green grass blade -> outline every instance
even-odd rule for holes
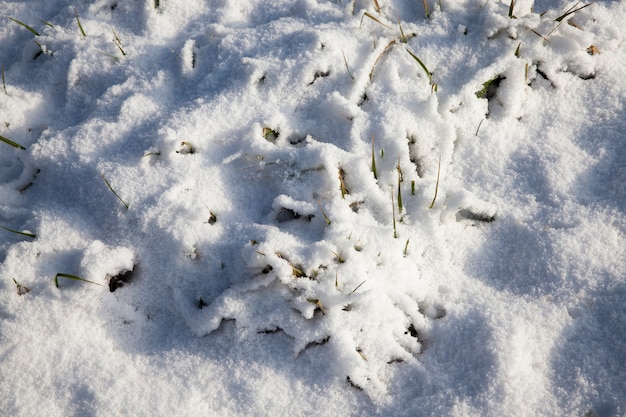
[[[393,232],[394,238],[397,238],[396,219],[395,212],[395,205],[394,200],[393,187],[391,190],[392,214],[393,228]]]
[[[58,278],[63,278],[80,281],[90,283],[95,285],[102,286],[101,284],[88,280],[78,276],[69,274],[61,273],[57,273],[54,278],[54,281],[56,288],[59,288],[58,282]]]
[[[438,168],[438,172],[437,175],[435,192],[434,197],[429,207],[427,208],[431,209],[433,208],[437,197],[439,181],[440,179],[440,175],[441,159],[441,155],[439,158]]]
[[[126,208],[127,209],[129,209],[129,204],[124,201],[116,192],[112,187],[106,178],[101,174],[101,177],[107,186],[110,190]]]
[[[570,15],[579,11],[587,7],[591,6],[594,2],[592,2],[575,9],[574,8],[575,6],[569,9],[567,12],[555,19],[556,22],[560,22],[564,19]]]
[[[4,229],[10,232],[28,237],[32,238],[36,238],[36,235],[28,232],[22,232],[0,225],[0,228]]]
[[[83,37],[87,37],[87,36],[81,23],[79,18],[77,14],[76,13],[75,17],[79,29],[81,34]]]
[[[4,67],[3,63],[1,66],[1,75],[3,87],[5,95],[8,95],[5,82]]]
[[[39,19],[41,22],[48,26],[52,28],[54,28],[54,25],[51,23],[42,19]]]
[[[378,179],[377,174],[375,157],[374,144],[374,136],[372,133],[372,150],[371,155],[372,153],[371,160],[371,169],[376,180]]]
[[[405,48],[406,50],[421,67],[427,75],[429,80],[429,83],[432,84],[432,74],[425,65],[421,59],[407,48]]]
[[[23,150],[27,149],[25,147],[17,143],[12,141],[5,137],[0,135],[0,141],[1,141],[9,145],[19,149]]]
[[[18,20],[11,17],[9,17],[9,19],[22,26],[27,29],[36,36],[40,36],[40,33],[39,33],[34,29],[28,25]]]

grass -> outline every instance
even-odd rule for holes
[[[15,283],[16,287],[17,294],[21,296],[29,292],[30,290],[30,289],[18,283],[15,279],[16,278],[12,278],[14,283]]]
[[[589,3],[580,7],[576,8],[580,3],[581,2],[577,2],[576,4],[569,9],[562,15],[556,18],[555,20],[556,22],[560,22],[564,19],[570,15],[579,11],[587,7],[591,6],[594,2]]]
[[[378,178],[377,174],[375,157],[374,142],[374,134],[372,134],[372,143],[371,162],[371,169],[375,179],[377,180]]]
[[[403,181],[402,174],[399,157],[398,158],[398,163],[397,167],[398,175],[397,196],[398,209],[400,214],[402,213],[403,207],[401,188],[401,182]]]
[[[59,288],[58,279],[59,278],[64,278],[79,281],[90,283],[95,285],[102,286],[101,284],[91,281],[75,275],[63,273],[57,273],[54,278],[54,283],[56,288]]]
[[[105,175],[101,174],[101,177],[107,186],[110,190],[117,198],[126,208],[127,209],[129,209],[129,204],[122,199],[112,187],[109,182],[104,176]]]
[[[113,41],[116,45],[124,57],[125,56],[128,55],[127,54],[122,47],[121,42],[118,36],[114,30],[112,29],[111,29],[113,33],[114,37]]]
[[[24,236],[31,238],[36,238],[36,234],[30,233],[31,232],[20,231],[22,232],[0,225],[0,228],[4,229],[10,232]]]
[[[422,0],[424,11],[425,17],[428,18],[430,17],[430,11],[427,0]]]
[[[28,30],[36,36],[40,36],[40,33],[38,32],[30,26],[14,18],[10,17],[9,18],[9,19],[18,24],[22,26]]]
[[[407,48],[405,47],[406,50],[411,56],[420,66],[424,71],[428,77],[429,83],[435,92],[437,91],[438,87],[436,83],[433,83],[432,79],[433,73],[430,71],[419,57]]]
[[[386,28],[391,29],[393,29],[391,27],[387,25],[382,22],[377,18],[368,12],[364,12],[360,22],[360,27],[362,27],[363,21],[365,17],[367,17],[378,23]]]
[[[9,139],[5,137],[0,135],[0,141],[1,141],[9,145],[21,150],[25,150],[26,148],[23,146],[17,143],[12,141]]]
[[[5,95],[8,95],[5,82],[4,66],[5,65],[1,64],[1,76],[2,80],[3,88]]]
[[[352,80],[356,80],[355,79],[352,73],[349,68],[348,63],[344,52],[342,49],[342,53],[344,61],[346,68],[348,74]]]
[[[433,199],[429,207],[427,208],[431,209],[433,208],[437,197],[439,181],[440,179],[441,155],[439,158],[439,159],[437,175],[435,191]]]
[[[81,34],[83,37],[87,37],[87,36],[83,27],[77,14],[75,12],[75,18],[79,29]]]
[[[327,215],[323,208],[317,199],[315,199],[316,202],[319,208],[322,213],[327,225],[331,225],[331,221]]]
[[[404,249],[403,254],[406,257],[408,254],[408,248],[410,240],[411,239],[407,239]]]
[[[393,187],[391,191],[392,212],[393,232],[394,239],[395,238],[397,238],[396,217],[395,214],[395,204],[394,200]]]
[[[339,171],[339,175],[340,187],[342,198],[343,199],[345,199],[345,195],[349,194],[349,192],[345,185],[345,171],[340,166]]]

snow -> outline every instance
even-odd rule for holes
[[[625,2],[576,3],[561,1],[517,1],[509,17],[510,1],[429,1],[430,15],[425,17],[423,2],[347,0],[260,1],[104,0],[75,3],[54,1],[2,2],[0,36],[4,82],[0,97],[0,365],[0,411],[6,416],[84,416],[205,415],[560,416],[621,416],[626,414],[626,112]]]

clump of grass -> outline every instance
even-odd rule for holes
[[[332,251],[333,255],[335,255],[334,261],[338,263],[338,264],[342,264],[345,263],[345,258],[343,257],[343,253],[341,250],[339,253]]]
[[[91,281],[75,275],[63,273],[57,273],[54,278],[54,283],[57,289],[58,287],[59,289],[58,278],[64,278],[79,281],[90,283],[95,285],[102,286],[101,284]]]
[[[429,207],[427,208],[431,209],[433,208],[437,197],[439,181],[440,177],[441,157],[440,155],[439,159],[437,177],[436,182],[436,186],[434,196],[432,201]]]
[[[1,228],[13,233],[31,238],[36,238],[36,234],[31,233],[26,231],[19,231],[0,225],[0,229]]]
[[[160,0],[154,0],[154,7],[155,9],[159,9],[160,5]]]
[[[17,143],[12,141],[9,139],[5,137],[0,135],[0,141],[1,141],[9,145],[21,150],[25,150],[26,148],[23,146]]]
[[[104,176],[105,175],[101,174],[101,177],[107,186],[110,190],[117,198],[126,208],[127,209],[129,209],[129,204],[122,199],[118,194],[112,187],[109,182]]]
[[[374,143],[374,134],[372,134],[372,143],[371,162],[371,169],[375,179],[377,180],[378,178],[377,174],[375,156]]]
[[[30,26],[14,18],[10,17],[9,18],[9,19],[18,24],[22,26],[28,30],[36,36],[40,36],[40,33],[38,32]]]

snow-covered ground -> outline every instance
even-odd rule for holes
[[[0,102],[0,414],[4,416],[368,416],[625,416],[626,406],[626,2],[511,1],[426,1],[408,0],[87,0],[0,1],[0,61],[3,79]]]

